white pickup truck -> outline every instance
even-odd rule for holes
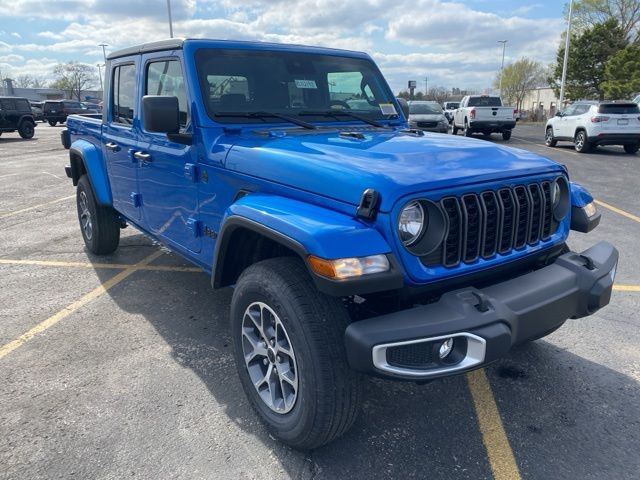
[[[458,109],[454,113],[452,133],[456,135],[458,130],[462,130],[465,136],[470,136],[474,133],[483,133],[486,137],[493,133],[501,133],[504,141],[509,140],[511,136],[511,130],[515,127],[516,121],[514,108],[502,106],[502,99],[498,96],[482,95],[470,95],[463,98]]]

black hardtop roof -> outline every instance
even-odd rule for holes
[[[10,99],[13,100],[26,100],[28,101],[26,97],[7,96],[0,96],[0,100]]]

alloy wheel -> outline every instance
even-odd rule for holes
[[[252,383],[262,401],[273,411],[279,414],[288,413],[294,407],[298,394],[298,372],[295,354],[286,329],[277,314],[267,304],[260,302],[254,302],[247,307],[244,314],[242,324],[242,345],[245,364]]]
[[[93,232],[92,225],[92,219],[88,204],[88,200],[85,192],[81,191],[79,195],[80,219],[80,224],[86,239],[91,241]]]

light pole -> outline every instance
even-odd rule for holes
[[[167,5],[169,24],[170,38],[174,38],[173,37],[172,19],[171,6],[170,0],[167,0]]]
[[[572,10],[573,0],[571,0],[570,3],[567,32],[566,31],[565,47],[561,84],[559,103],[559,108],[562,109],[564,100],[565,85],[569,51],[570,43],[570,38],[572,15]]]
[[[502,43],[503,49],[502,56],[502,60],[500,74],[499,86],[500,96],[502,96],[502,81],[504,65],[505,52],[507,40],[503,40],[496,42],[498,43]]]
[[[102,47],[103,53],[103,58],[106,65],[106,52],[105,47],[109,45],[108,44],[102,43],[98,45],[98,46]]]

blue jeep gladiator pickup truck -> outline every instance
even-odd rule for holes
[[[565,167],[535,154],[472,139],[408,130],[405,104],[396,99],[372,59],[363,53],[313,47],[246,42],[187,39],[145,44],[112,53],[108,58],[103,118],[70,117],[61,139],[71,154],[67,174],[77,188],[77,209],[83,239],[89,252],[106,255],[117,249],[121,228],[130,224],[208,272],[214,289],[233,286],[230,320],[239,377],[252,406],[277,438],[299,449],[311,449],[335,439],[352,425],[359,409],[362,373],[398,380],[425,381],[480,368],[506,354],[513,346],[548,335],[570,318],[589,316],[609,302],[619,253],[604,241],[578,254],[565,244],[570,230],[589,231],[601,220],[588,191],[570,181]]]

